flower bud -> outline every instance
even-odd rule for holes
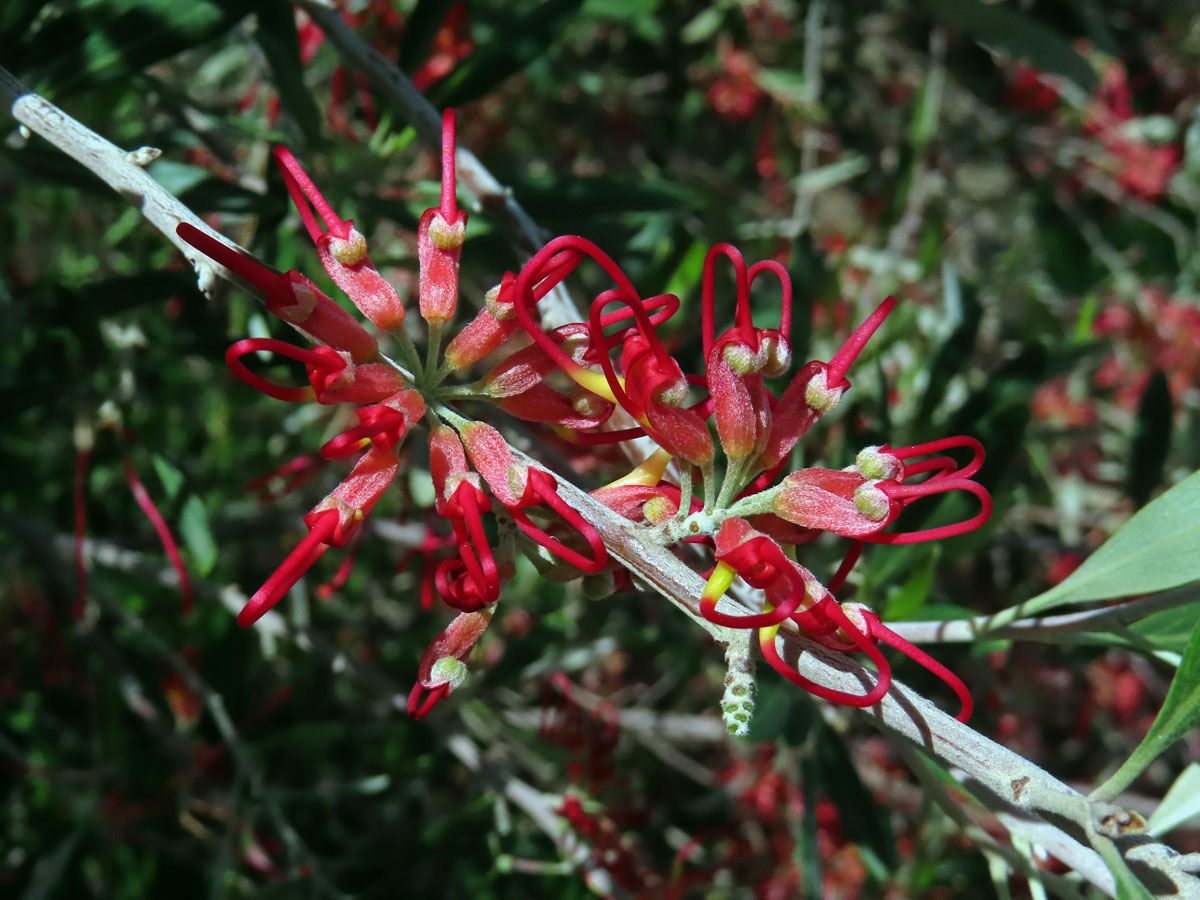
[[[419,299],[420,314],[433,327],[443,327],[455,316],[457,304],[459,263],[467,218],[466,211],[459,211],[455,222],[445,222],[437,208],[425,211],[418,225]]]
[[[786,477],[773,503],[773,512],[786,520],[802,527],[825,530],[847,537],[861,537],[874,533],[886,525],[899,504],[893,504],[883,491],[857,473],[812,468],[798,471]]]

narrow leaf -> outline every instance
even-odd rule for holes
[[[1068,39],[1015,7],[976,0],[924,0],[924,6],[939,19],[968,33],[985,46],[1003,51],[1043,71],[1064,76],[1089,91],[1097,81],[1096,74],[1086,60],[1077,53]]]
[[[163,487],[165,496],[168,501],[175,499],[184,481],[184,477],[180,470],[160,455],[156,454],[152,456],[152,464]]]
[[[1112,840],[1102,837],[1093,842],[1096,849],[1113,875],[1116,886],[1116,900],[1154,900],[1153,896],[1131,870]]]
[[[1155,758],[1200,723],[1200,624],[1192,633],[1161,710],[1143,740],[1117,772],[1095,792],[1102,799],[1112,799],[1135,780]]]
[[[186,501],[183,508],[179,525],[179,529],[192,561],[193,569],[202,577],[209,575],[215,565],[217,557],[217,548],[211,532],[206,508],[198,496],[192,495]]]
[[[1200,815],[1200,762],[1191,762],[1178,777],[1148,821],[1149,834],[1159,837],[1175,828]]]
[[[1050,590],[1021,605],[1022,615],[1029,615],[1053,606],[1157,592],[1200,579],[1200,471],[1197,471],[1141,509],[1064,581]]]
[[[282,105],[297,123],[309,144],[320,143],[320,114],[312,93],[304,83],[294,12],[290,3],[272,2],[262,4],[258,12],[259,27],[255,32],[255,39],[261,47],[272,72]]]

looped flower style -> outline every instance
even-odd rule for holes
[[[786,266],[773,258],[750,263],[733,244],[719,243],[706,253],[698,289],[700,336],[689,352],[686,329],[667,333],[682,305],[673,293],[643,298],[618,264],[596,244],[577,235],[555,236],[515,272],[505,272],[465,324],[455,327],[468,216],[456,199],[456,115],[443,114],[440,202],[421,216],[416,231],[416,306],[426,327],[425,352],[418,352],[404,303],[371,262],[364,233],[338,215],[293,155],[281,146],[274,153],[288,191],[326,272],[399,355],[399,364],[380,354],[376,337],[299,272],[278,273],[198,227],[180,225],[179,236],[264,296],[268,311],[314,341],[309,349],[268,337],[237,341],[225,356],[235,377],[278,400],[348,407],[330,425],[333,438],[259,482],[282,481],[287,491],[318,475],[318,463],[359,456],[350,474],[303,518],[309,532],[248,602],[238,621],[248,626],[274,607],[331,546],[346,548],[409,456],[403,441],[426,423],[433,508],[424,512],[423,539],[403,560],[418,560],[421,608],[440,602],[460,614],[426,651],[408,705],[411,716],[422,718],[463,682],[468,654],[485,628],[520,551],[548,578],[593,576],[591,587],[629,588],[629,573],[612,560],[598,531],[567,497],[560,477],[513,451],[499,427],[464,417],[459,407],[476,403],[528,423],[581,468],[606,466],[615,454],[605,445],[645,438],[650,446],[631,470],[591,494],[626,519],[641,541],[672,547],[693,544],[684,558],[709,574],[698,605],[704,619],[725,629],[756,630],[762,655],[782,676],[820,698],[860,708],[877,703],[889,689],[893,672],[882,648],[891,647],[937,676],[957,694],[963,720],[971,713],[970,695],[955,674],[888,628],[867,606],[838,600],[866,544],[904,544],[957,536],[983,526],[992,511],[989,493],[973,479],[983,465],[984,449],[975,438],[957,435],[897,449],[886,444],[865,448],[847,469],[789,466],[795,447],[823,416],[835,413],[850,385],[848,373],[898,303],[893,296],[882,301],[829,358],[792,366],[792,287]],[[833,652],[864,654],[875,674],[860,692],[835,690],[804,677],[777,647],[780,629],[794,630]],[[538,318],[538,304],[587,261],[602,271],[606,283],[588,302],[586,320],[548,329]],[[953,493],[971,494],[979,510],[958,521],[907,531],[900,520],[909,504]],[[801,550],[823,534],[849,540],[841,562],[826,584],[802,563]],[[307,384],[280,384],[252,371],[246,356],[264,352],[303,365]],[[739,702],[723,703],[731,732],[745,733],[753,676],[730,669]],[[732,320],[723,328],[718,313],[718,269],[732,271]],[[325,592],[346,584],[353,554],[349,552]],[[740,581],[750,610],[723,598]],[[777,314],[765,310],[768,296],[777,297]]]

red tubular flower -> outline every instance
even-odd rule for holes
[[[423,92],[450,73],[458,62],[470,54],[474,46],[472,39],[466,0],[458,0],[450,9],[434,37],[428,58],[412,75],[414,87]]]
[[[520,326],[513,304],[513,287],[517,276],[509,272],[485,296],[485,304],[474,319],[457,334],[447,347],[445,357],[447,364],[459,372],[485,357],[514,335]],[[541,269],[532,276],[532,296],[535,303],[556,287],[578,262],[579,254],[571,249],[546,259]]]
[[[478,475],[468,471],[465,452],[457,434],[450,427],[440,426],[431,431],[429,440],[431,473],[435,488],[437,512],[450,521],[459,553],[458,559],[442,560],[435,573],[435,582],[438,592],[449,605],[465,612],[476,611],[498,600],[500,587],[498,570],[483,527],[481,515],[490,509],[490,503],[484,493]]]
[[[234,344],[226,351],[226,363],[238,379],[272,398],[292,402],[318,401],[323,404],[350,403],[377,403],[406,388],[404,377],[389,365],[380,363],[348,364],[341,354],[329,347],[301,348],[283,341],[266,338],[247,338]],[[304,363],[312,387],[288,387],[275,384],[252,373],[240,359],[249,352],[271,352]]]
[[[615,407],[610,401],[577,385],[568,393],[557,390],[544,383],[544,378],[558,367],[537,343],[515,353],[489,371],[481,383],[485,394],[494,399],[503,410],[513,416],[528,421],[545,422],[572,429],[591,429],[608,419]],[[587,325],[573,323],[554,330],[550,335],[579,365],[583,364],[590,349]]]
[[[253,596],[238,616],[238,623],[245,628],[254,623],[275,605],[330,546],[344,547],[399,471],[399,461],[393,452],[371,448],[359,461],[352,471],[335,490],[304,517],[309,533],[276,571]]]
[[[785,478],[773,506],[773,512],[787,521],[805,528],[824,530],[843,536],[863,539],[888,525],[900,512],[900,504],[892,501],[882,488],[856,472],[809,468],[792,473]]]
[[[962,490],[973,495],[980,501],[980,511],[964,521],[914,532],[875,534],[861,538],[872,543],[897,544],[915,543],[963,534],[983,525],[990,516],[992,505],[990,495],[984,487],[968,479],[978,471],[984,461],[984,450],[979,441],[968,436],[957,436],[910,447],[893,449],[886,446],[866,448],[858,454],[856,468],[874,487],[876,494],[864,486],[855,491],[855,505],[867,512],[881,508],[884,498],[895,511],[889,521],[899,514],[899,510],[917,498]],[[937,456],[914,462],[904,462],[915,457],[952,448],[966,448],[972,451],[972,460],[961,470],[950,456]],[[932,472],[929,478],[918,484],[905,484],[905,479]]]
[[[599,362],[612,394],[624,409],[644,424],[647,434],[671,455],[702,467],[711,464],[714,454],[714,446],[703,414],[684,406],[688,390],[688,382],[678,364],[666,351],[654,330],[648,311],[636,294],[608,292],[597,297],[591,306],[590,329],[593,346],[597,348]],[[602,306],[613,300],[623,303],[633,314],[637,324],[637,333],[624,339],[621,355],[624,381],[618,379],[612,364],[601,314]]]
[[[821,415],[836,408],[844,392],[850,385],[844,376],[849,367],[896,304],[895,297],[887,297],[852,335],[828,363],[811,362],[800,371],[788,385],[775,408],[771,431],[766,448],[759,457],[759,467],[771,471],[783,462],[797,443]]]
[[[483,423],[470,423],[462,429],[461,437],[472,462],[487,482],[494,495],[506,507],[521,530],[533,540],[570,564],[588,573],[599,573],[608,563],[604,544],[596,530],[559,496],[556,479],[547,473],[517,460],[502,435],[495,429]],[[555,512],[583,537],[591,551],[591,557],[585,556],[562,543],[531,522],[525,509],[544,504]]]
[[[739,335],[729,333],[714,344],[707,358],[707,384],[713,401],[718,436],[725,454],[735,461],[758,456],[764,450],[771,431],[772,408],[764,382],[756,367],[756,354],[751,345],[742,342]]]
[[[305,454],[291,460],[265,475],[253,479],[244,485],[245,492],[259,492],[260,503],[278,499],[312,479],[323,460],[319,454]],[[277,486],[272,486],[272,482],[278,479],[281,483]]]
[[[177,226],[177,234],[189,244],[232,272],[263,296],[268,310],[296,327],[312,340],[349,354],[353,363],[366,362],[378,356],[378,347],[374,338],[346,311],[323,293],[313,282],[294,270],[281,274],[245,256],[226,244],[187,223]]]
[[[287,148],[279,146],[274,149],[274,155],[292,199],[310,236],[316,245],[321,262],[330,277],[351,299],[359,310],[378,327],[384,330],[396,330],[403,326],[406,310],[392,285],[381,276],[369,259],[366,240],[350,220],[344,221],[338,216]]]
[[[318,599],[326,600],[343,587],[351,575],[357,556],[358,547],[362,539],[362,534],[360,530],[352,539],[346,550],[345,554],[334,575],[330,580],[318,586],[315,593]]]
[[[124,473],[125,479],[138,505],[149,520],[177,576],[183,598],[183,615],[189,615],[193,607],[193,592],[191,582],[177,544],[166,522],[147,492],[134,467],[130,457],[126,455],[124,461]]]
[[[420,394],[413,390],[405,389],[394,394],[377,404],[361,407],[355,411],[361,425],[347,430],[322,446],[320,453],[323,458],[330,460],[350,455],[363,447],[366,442],[385,450],[391,450],[402,442],[409,428],[426,414],[426,406]]]
[[[937,677],[953,690],[960,702],[960,710],[956,717],[961,722],[968,722],[973,710],[973,700],[964,683],[952,672],[928,654],[887,627],[876,613],[863,607],[861,613],[872,638],[880,640],[896,649]]]
[[[478,611],[460,613],[429,645],[423,654],[418,669],[418,679],[409,695],[407,707],[408,714],[415,719],[423,718],[443,699],[462,684],[468,673],[466,662],[473,648],[487,628],[493,616],[493,610],[488,608]],[[422,694],[426,691],[430,692],[422,702]]]
[[[764,628],[778,625],[798,610],[815,602],[824,592],[811,574],[788,558],[774,541],[751,528],[744,519],[731,518],[724,521],[716,537],[716,557],[718,564],[701,598],[699,611],[710,621],[727,627],[744,628]],[[767,591],[769,597],[781,598],[778,607],[762,614],[730,615],[716,611],[716,602],[726,591],[735,573],[752,586]]]
[[[591,496],[625,518],[638,523],[658,524],[672,517],[677,513],[679,504],[679,489],[675,488],[673,493],[669,485],[653,486],[637,484],[618,485],[603,487],[592,492]]]
[[[455,545],[455,538],[453,534],[438,534],[427,521],[425,534],[420,545],[406,553],[396,564],[397,571],[406,571],[414,561],[419,559],[421,564],[420,601],[421,610],[432,610],[435,590],[435,572],[437,565],[434,557],[439,551]]]
[[[654,330],[654,319],[628,279],[611,258],[590,241],[577,236],[561,236],[548,242],[521,271],[513,288],[514,308],[521,326],[560,368],[582,387],[619,404],[641,422],[646,432],[671,454],[704,466],[712,461],[713,445],[702,416],[679,405],[686,397],[688,383],[677,364],[664,349]],[[602,378],[571,358],[532,318],[533,282],[545,265],[564,249],[576,252],[563,266],[563,277],[585,257],[593,259],[615,281],[616,289],[602,292],[591,305],[589,333],[595,358],[602,370]],[[611,340],[604,329],[632,316],[634,325],[621,328],[623,378],[616,373],[611,357]],[[621,302],[625,308],[618,314],[603,315],[603,307],[611,302]],[[624,431],[596,436],[601,440],[620,440],[631,435]],[[664,306],[672,311],[678,300],[663,297]]]
[[[536,343],[512,354],[491,369],[482,380],[482,387],[487,396],[497,399],[519,395],[539,384],[557,367],[556,361],[550,357],[540,345]],[[587,326],[582,323],[572,323],[551,331],[549,337],[568,354],[575,363],[582,366],[590,348]]]
[[[456,202],[455,141],[455,112],[448,108],[443,114],[441,201],[439,207],[427,210],[421,217],[418,227],[419,305],[421,316],[434,328],[439,329],[455,317],[457,302],[459,261],[465,237],[467,213],[458,209]]]
[[[772,402],[763,382],[763,374],[775,376],[785,373],[790,364],[790,348],[786,335],[790,332],[791,309],[791,280],[783,266],[773,260],[760,262],[747,270],[742,254],[730,244],[719,244],[711,248],[705,259],[702,286],[702,338],[707,361],[706,380],[713,401],[717,430],[723,450],[734,460],[758,457],[765,449],[772,430]],[[782,292],[779,327],[771,331],[757,329],[751,324],[750,291],[754,278],[763,272],[772,272],[780,280]],[[733,264],[736,290],[735,324],[716,340],[714,330],[715,308],[715,264],[719,256],[725,256]]]
[[[786,678],[814,695],[839,704],[862,708],[877,704],[887,692],[891,681],[891,669],[887,661],[864,628],[850,619],[830,595],[806,615],[810,615],[823,626],[826,634],[809,633],[814,640],[842,651],[853,649],[861,651],[871,659],[877,670],[876,684],[864,694],[855,694],[826,687],[803,676],[779,656],[776,646],[777,625],[759,630],[760,650],[769,664]],[[845,636],[846,642],[832,640],[830,632]]]

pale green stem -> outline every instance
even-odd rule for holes
[[[693,489],[693,465],[680,459],[679,463],[680,473],[680,499],[676,517],[682,521],[690,514],[691,500]]]

